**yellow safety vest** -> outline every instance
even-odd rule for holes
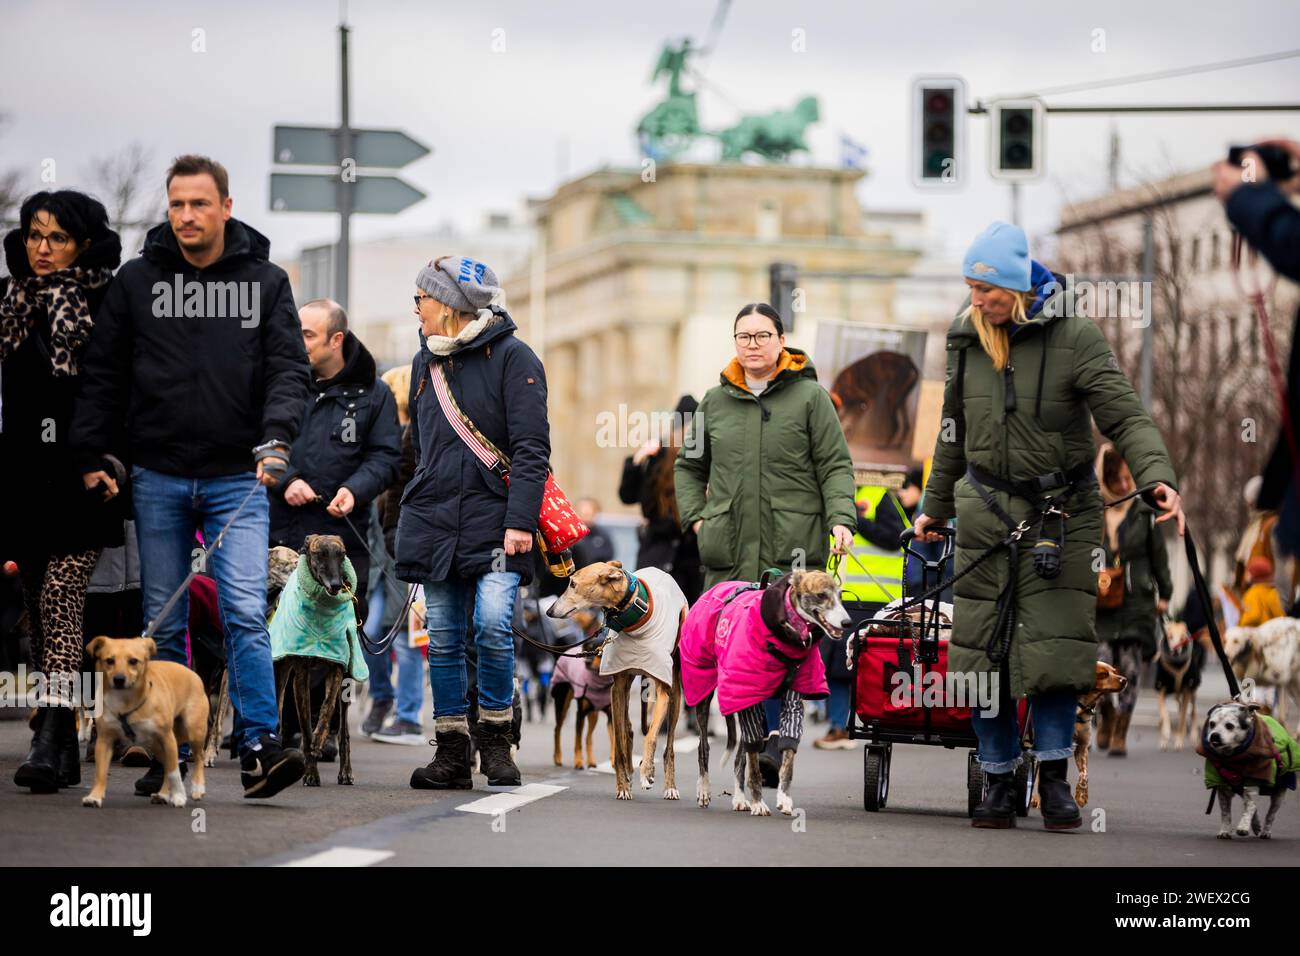
[[[844,597],[851,600],[878,603],[887,603],[903,597],[903,588],[905,553],[901,546],[892,550],[878,548],[855,531],[852,552],[840,559],[839,572],[842,577],[842,589]],[[867,502],[865,517],[874,519],[877,508],[889,491],[883,486],[867,486],[858,488],[855,498],[856,502]],[[911,527],[911,523],[895,498],[889,495],[890,506],[898,509],[904,528]]]

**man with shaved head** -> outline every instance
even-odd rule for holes
[[[364,615],[370,561],[365,545],[372,500],[395,480],[400,456],[400,433],[393,394],[377,377],[376,364],[366,348],[348,328],[347,316],[337,302],[317,298],[300,307],[299,317],[313,382],[302,410],[299,435],[291,453],[289,471],[271,495],[271,544],[299,549],[308,534],[335,534],[343,538],[358,578],[357,589]]]

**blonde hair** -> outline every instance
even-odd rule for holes
[[[395,366],[382,374],[381,379],[393,393],[399,414],[405,418],[409,413],[410,366]]]
[[[989,356],[996,371],[1003,372],[1009,363],[1010,349],[1009,334],[1006,324],[996,325],[983,317],[981,310],[972,304],[967,307],[961,317],[973,325],[983,350]],[[1010,290],[1014,296],[1012,308],[1011,322],[1018,325],[1029,323],[1028,309],[1036,297],[1034,291],[1022,292]]]

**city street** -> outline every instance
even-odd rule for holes
[[[335,765],[324,764],[320,789],[296,787],[267,802],[242,800],[235,763],[224,759],[210,773],[208,796],[182,810],[153,805],[130,791],[139,770],[114,766],[105,807],[97,812],[79,806],[94,768],[84,765],[82,787],[38,797],[12,786],[8,778],[26,750],[27,735],[20,721],[0,722],[0,839],[7,865],[137,866],[142,865],[435,865],[482,864],[575,865],[892,866],[906,865],[1249,866],[1291,864],[1300,826],[1294,801],[1282,808],[1271,842],[1248,839],[1217,841],[1218,811],[1206,817],[1200,760],[1193,752],[1158,752],[1155,693],[1144,689],[1130,736],[1130,755],[1122,760],[1093,752],[1084,829],[1066,834],[1046,834],[1035,810],[1012,831],[973,831],[965,815],[964,752],[914,746],[895,747],[889,807],[872,815],[862,809],[862,751],[819,751],[810,744],[825,728],[811,723],[796,764],[795,803],[805,816],[757,818],[731,811],[729,798],[717,796],[707,810],[695,807],[696,739],[678,740],[679,803],[662,800],[662,769],[651,792],[636,789],[631,803],[617,802],[609,769],[580,771],[551,765],[551,723],[525,723],[520,765],[525,786],[491,792],[477,776],[474,792],[415,791],[406,786],[411,768],[432,758],[432,749],[389,745],[354,739],[354,787],[334,784]],[[1198,706],[1201,714],[1223,693],[1222,678],[1208,670]],[[597,758],[608,757],[603,723],[597,734]],[[714,739],[714,768],[721,759],[721,742]],[[715,788],[730,781],[714,769]],[[565,751],[573,738],[566,725]]]

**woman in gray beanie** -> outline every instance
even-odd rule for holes
[[[500,291],[495,273],[483,263],[457,256],[432,260],[417,276],[415,300],[423,344],[412,363],[410,400],[411,436],[419,465],[400,502],[395,571],[398,579],[423,585],[429,641],[428,657],[436,724],[436,754],[432,763],[413,772],[410,786],[422,789],[471,789],[466,660],[466,622],[472,605],[472,631],[477,650],[479,747],[481,768],[490,785],[518,785],[521,779],[510,753],[514,667],[513,618],[517,589],[531,580],[532,549],[548,467],[550,449],[544,369],[534,352],[515,335],[516,323],[494,303]],[[509,458],[509,481],[479,460],[461,435],[475,430]]]

